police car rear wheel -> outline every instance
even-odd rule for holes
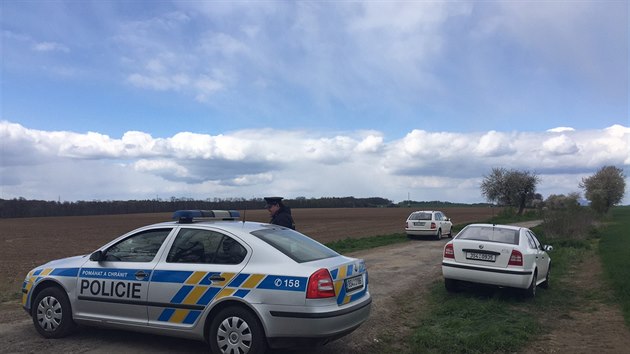
[[[60,338],[69,334],[75,325],[73,321],[71,309],[69,301],[64,291],[56,287],[50,287],[41,291],[36,298],[34,303],[34,307],[32,311],[32,318],[36,329],[43,337],[50,338]]]
[[[240,307],[229,307],[222,310],[214,317],[210,327],[210,333],[209,340],[212,353],[231,353],[247,354],[264,353],[266,349],[266,344],[262,328],[257,319],[250,311]]]

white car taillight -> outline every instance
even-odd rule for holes
[[[432,222],[431,225],[431,229],[436,229],[437,228],[436,223]]]
[[[523,266],[523,257],[521,252],[517,250],[512,250],[508,264],[508,265],[519,266]]]
[[[445,245],[443,257],[446,258],[450,258],[454,259],[454,251],[453,244],[449,243]]]
[[[306,294],[306,297],[311,299],[318,298],[325,298],[334,297],[335,295],[334,285],[330,274],[328,270],[323,267],[315,272],[309,277]]]

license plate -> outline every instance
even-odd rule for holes
[[[496,255],[492,254],[480,253],[468,252],[467,251],[466,256],[467,259],[484,261],[493,262],[497,261],[496,260]]]
[[[364,276],[360,275],[358,276],[346,279],[346,291],[351,291],[363,287],[363,277]]]
[[[414,222],[414,226],[424,226],[425,224],[425,222]]]

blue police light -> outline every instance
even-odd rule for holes
[[[191,223],[196,220],[232,220],[240,218],[240,212],[236,210],[179,210],[174,212],[172,218],[176,220],[180,223]]]

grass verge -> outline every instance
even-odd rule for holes
[[[495,224],[507,224],[528,221],[536,220],[541,219],[540,214],[535,210],[527,210],[521,215],[517,215],[515,210],[512,208],[505,208],[496,215],[484,222]]]
[[[376,236],[355,239],[349,238],[337,241],[326,243],[326,246],[341,254],[383,246],[391,244],[400,243],[408,241],[406,234],[402,233]]]
[[[446,292],[442,280],[435,284],[430,293],[428,309],[419,315],[419,321],[410,340],[410,352],[449,353],[481,353],[512,352],[520,350],[541,333],[545,331],[543,318],[560,309],[576,305],[580,300],[578,295],[565,279],[570,278],[566,275],[585,255],[595,253],[589,241],[573,241],[560,247],[561,240],[551,244],[556,248],[550,255],[554,263],[550,290],[539,289],[535,299],[528,299],[516,290],[477,286],[468,288],[462,292],[454,294]],[[542,228],[533,230],[544,240]]]
[[[609,282],[615,293],[616,299],[621,305],[625,322],[628,327],[630,327],[630,277],[627,270],[630,269],[630,234],[628,231],[630,228],[630,207],[617,207],[612,209],[612,222],[607,225],[601,233],[601,237],[599,251],[605,273]]]

